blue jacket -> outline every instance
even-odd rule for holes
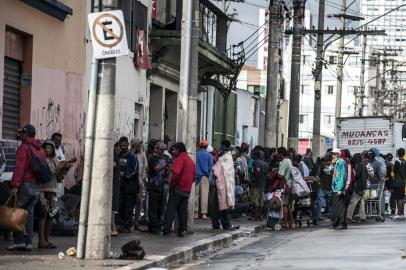
[[[196,154],[196,186],[200,181],[202,176],[206,176],[209,177],[211,171],[213,166],[213,158],[211,154],[205,150],[198,150]]]

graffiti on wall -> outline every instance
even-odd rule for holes
[[[62,111],[61,105],[56,103],[52,98],[49,98],[48,102],[42,106],[38,108],[33,111],[33,123],[35,123],[37,128],[37,134],[39,138],[48,138],[55,132],[61,132],[61,109]]]
[[[115,127],[114,132],[114,142],[118,141],[120,137],[125,136],[130,139],[134,137],[134,129],[135,131],[134,122],[134,116],[131,114],[127,113],[123,113],[121,112],[116,115]]]

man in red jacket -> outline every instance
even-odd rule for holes
[[[38,200],[38,195],[37,180],[30,166],[32,154],[36,155],[40,159],[45,161],[46,157],[45,151],[43,150],[41,141],[34,139],[36,134],[35,127],[30,124],[29,124],[18,130],[20,139],[21,139],[22,143],[17,150],[16,155],[16,164],[13,173],[11,185],[12,185],[11,194],[17,197],[19,207],[26,209],[28,213],[28,218],[26,226],[26,234],[14,232],[14,245],[9,246],[7,250],[14,250],[31,251],[32,247],[34,215],[34,208]]]
[[[193,161],[187,153],[185,145],[180,141],[171,147],[171,153],[173,157],[175,157],[172,169],[172,173],[170,181],[170,191],[163,231],[162,234],[165,235],[170,234],[175,216],[177,214],[179,220],[178,237],[184,237],[187,229],[188,211],[188,202],[193,183],[196,177],[195,165]]]

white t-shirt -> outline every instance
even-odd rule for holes
[[[59,148],[55,149],[56,155],[59,161],[64,161],[65,159],[64,151],[63,147],[60,146]],[[57,197],[59,198],[63,196],[64,194],[64,181],[62,180],[58,185]]]
[[[64,151],[63,147],[58,147],[60,148],[55,149],[56,155],[59,161],[64,161],[65,159]]]

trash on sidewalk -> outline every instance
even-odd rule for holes
[[[65,255],[63,252],[59,252],[58,255],[58,259],[60,260],[64,259]]]
[[[121,248],[121,249],[123,253],[120,257],[120,259],[140,260],[143,260],[145,256],[145,252],[143,247],[140,244],[140,240],[134,240],[124,244]]]
[[[77,252],[76,248],[74,247],[70,247],[72,248],[69,248],[66,252],[67,255],[73,257],[75,257]]]

